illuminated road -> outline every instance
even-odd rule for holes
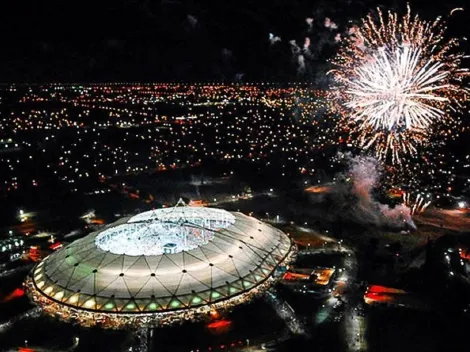
[[[1,273],[0,274],[0,278],[15,274],[26,271],[30,270],[34,265],[34,263],[30,263],[16,268],[4,271]]]
[[[325,248],[321,248],[311,249],[310,252],[327,253],[344,253],[344,257],[343,268],[338,269],[339,273],[334,283],[331,295],[320,310],[315,318],[315,323],[319,324],[328,319],[328,317],[335,314],[334,307],[338,302],[337,297],[343,301],[345,306],[344,315],[342,318],[342,327],[344,330],[344,335],[349,351],[367,351],[367,342],[365,338],[367,323],[363,313],[362,304],[362,294],[356,283],[357,269],[357,259],[353,251],[342,243],[331,238],[326,238],[327,240],[336,242],[336,245],[329,245]]]
[[[358,288],[355,282],[357,274],[357,260],[353,251],[345,246],[341,246],[341,251],[345,253],[344,270],[338,278],[337,280],[335,290],[341,291],[341,296],[346,306],[343,323],[344,327],[345,339],[348,345],[348,351],[367,351],[367,343],[365,338],[366,326],[367,328],[366,319],[363,313],[361,292]]]
[[[470,227],[470,217],[468,217],[468,214],[458,209],[444,209],[432,208],[434,209],[429,209],[424,213],[416,217],[416,222],[419,224],[424,224],[447,230],[451,230],[460,233],[464,234]]]
[[[0,324],[0,333],[3,333],[9,330],[12,326],[16,322],[26,318],[34,318],[39,316],[41,312],[40,308],[36,307],[12,318],[6,322]]]
[[[5,350],[8,352],[16,352],[26,350],[24,351],[41,352],[70,352],[75,351],[79,344],[79,338],[75,337],[74,340],[73,344],[68,348],[67,349],[59,350],[56,348],[44,348],[36,346],[30,346],[22,345],[24,346],[19,346],[13,349]]]
[[[345,327],[346,340],[348,344],[349,351],[367,351],[367,343],[365,338],[366,324],[366,319],[358,314],[358,307],[348,307],[345,313],[344,327]]]
[[[21,320],[29,318],[37,318],[41,314],[41,310],[38,306],[12,318],[6,322],[0,324],[0,334],[4,333],[8,333],[8,332],[14,325],[16,323]],[[63,350],[51,349],[34,346],[26,346],[26,342],[24,346],[19,346],[15,348],[11,348],[6,350],[0,349],[2,351],[14,352],[18,352],[22,348],[28,347],[31,350],[37,352],[69,352],[73,351],[77,348],[79,343],[79,339],[75,338],[73,343],[71,347],[67,349]]]
[[[299,320],[294,310],[288,303],[272,293],[268,292],[267,295],[267,301],[272,305],[279,317],[285,321],[287,326],[292,333],[298,335],[307,335],[306,330],[303,323]]]

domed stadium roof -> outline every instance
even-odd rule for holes
[[[174,207],[145,212],[133,217],[124,218],[71,244],[46,258],[33,270],[32,285],[39,295],[61,305],[88,311],[133,314],[156,312],[165,312],[202,306],[225,300],[248,291],[264,282],[289,253],[291,248],[290,239],[281,231],[252,217],[240,213],[210,208]]]

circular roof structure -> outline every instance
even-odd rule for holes
[[[249,291],[265,283],[272,275],[277,266],[287,258],[291,250],[291,241],[283,232],[254,218],[240,213],[211,208],[199,208],[183,206],[150,211],[122,219],[69,245],[45,259],[34,268],[29,285],[36,301],[45,302],[82,311],[121,314],[142,314],[181,311],[225,301]]]

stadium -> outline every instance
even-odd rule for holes
[[[177,206],[140,213],[135,216],[123,218],[74,242],[46,258],[33,269],[26,283],[29,296],[47,313],[63,320],[76,322],[84,326],[98,325],[107,328],[120,329],[132,326],[166,326],[184,322],[209,319],[212,312],[230,311],[235,306],[248,302],[265,291],[275,282],[274,273],[282,265],[286,265],[295,253],[292,242],[286,234],[270,225],[241,213],[212,208]]]

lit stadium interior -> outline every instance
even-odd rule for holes
[[[214,231],[226,228],[234,224],[236,218],[227,211],[216,209],[177,207],[142,213],[133,217],[126,223],[101,232],[96,239],[96,245],[103,250],[116,254],[125,254],[130,256],[170,254],[191,250],[208,243],[214,236]]]

